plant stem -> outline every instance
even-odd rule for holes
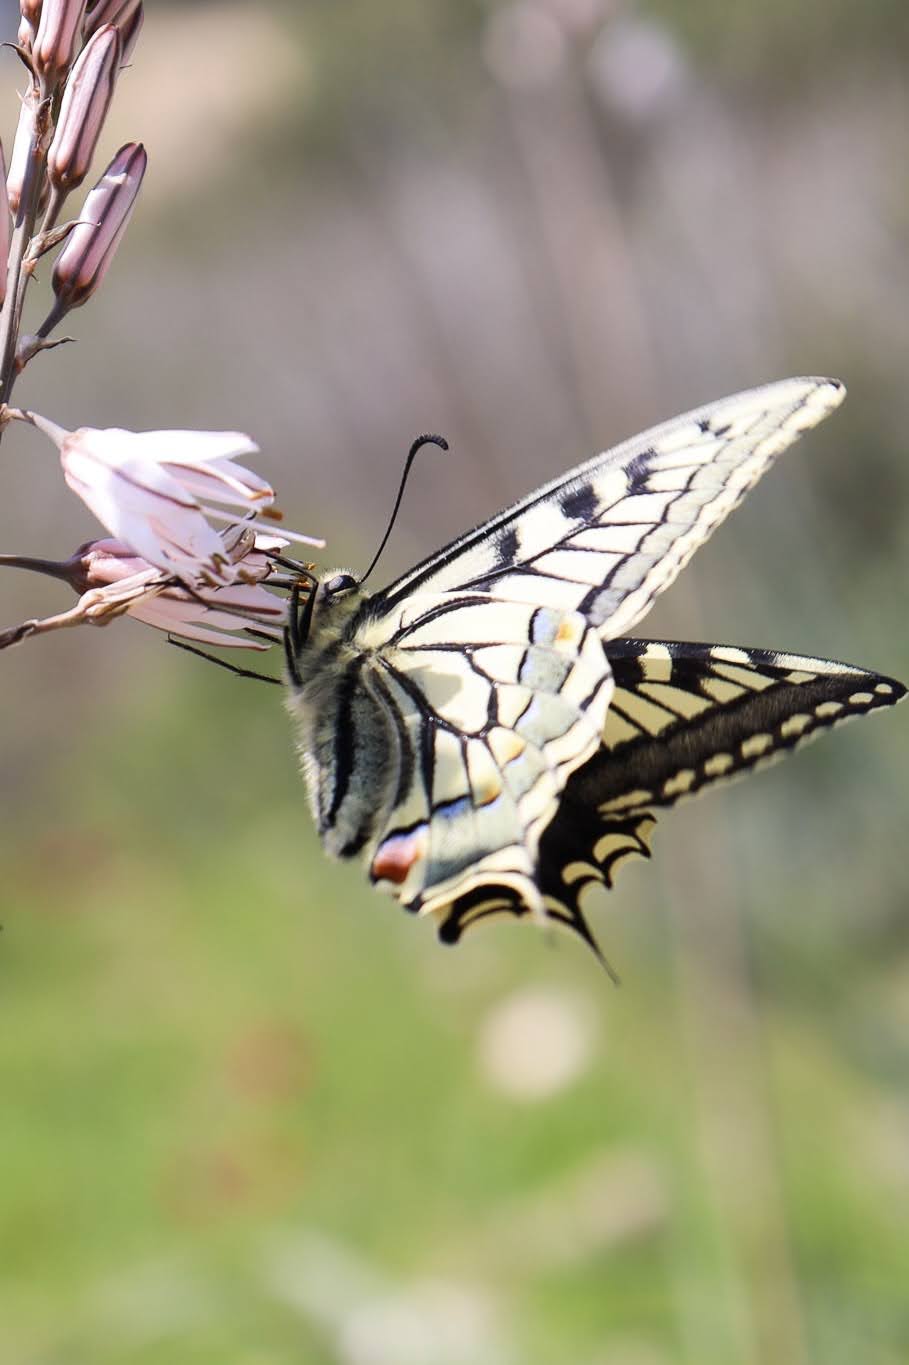
[[[29,151],[18,212],[9,252],[5,301],[0,320],[0,402],[8,402],[17,376],[16,351],[23,304],[30,273],[23,270],[23,262],[34,231],[51,125],[51,100],[43,99],[39,105],[35,129]]]

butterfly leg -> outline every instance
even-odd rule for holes
[[[281,685],[281,679],[251,670],[244,669],[168,634],[167,639],[169,644],[185,651],[223,668],[237,676],[258,680],[272,684]]]
[[[294,686],[302,688],[302,679],[297,662],[309,636],[314,608],[317,580],[307,574],[309,591],[306,601],[301,605],[302,576],[292,585],[287,612],[287,622],[284,632],[284,647],[289,677]]]

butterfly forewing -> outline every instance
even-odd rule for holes
[[[784,449],[841,403],[845,390],[837,381],[802,377],[783,381],[712,403],[652,429],[574,469],[466,535],[401,578],[374,601],[374,612],[393,614],[400,605],[427,591],[477,590],[511,601],[524,601],[582,612],[608,639],[627,632],[645,614],[655,596],[669,586],[686,562]]]

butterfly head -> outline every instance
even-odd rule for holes
[[[333,633],[341,631],[368,595],[367,590],[361,587],[361,578],[346,569],[334,569],[319,575],[312,589],[313,596],[311,622],[313,629],[321,634],[327,631]]]
[[[359,586],[359,581],[352,573],[342,570],[325,575],[320,581],[317,588],[317,605],[320,598],[324,606],[326,601],[335,602],[343,598]]]
[[[298,665],[302,655],[317,641],[320,647],[340,638],[348,624],[368,594],[361,586],[361,579],[347,570],[337,569],[316,576],[312,574],[302,593],[299,589],[291,598],[285,636],[285,643],[291,679],[297,684],[300,680]]]

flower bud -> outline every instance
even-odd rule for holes
[[[105,24],[113,24],[122,32],[125,26],[131,22],[137,10],[141,8],[141,0],[88,0],[83,27],[83,35],[86,40],[96,31]]]
[[[18,215],[22,193],[31,164],[32,157],[38,149],[39,133],[39,113],[41,106],[40,93],[32,85],[22,99],[7,180],[7,196],[9,207],[14,217]],[[46,182],[42,188],[42,202],[46,195]]]
[[[35,69],[43,79],[46,87],[56,84],[72,64],[77,45],[80,40],[86,0],[43,0],[36,34],[32,50],[32,58]]]
[[[118,151],[102,177],[86,198],[80,221],[76,224],[55,264],[52,281],[58,304],[56,312],[60,314],[85,303],[102,282],[127,225],[145,172],[147,157],[142,144],[129,143]]]
[[[139,37],[144,21],[144,6],[140,1],[135,10],[128,16],[118,21],[117,26],[121,33],[122,45],[121,64],[126,65],[130,59]]]
[[[63,565],[68,571],[68,580],[76,592],[81,593],[100,586],[105,586],[146,571],[150,566],[132,548],[121,541],[111,538],[83,543]]]
[[[67,582],[78,595],[149,571],[153,568],[129,546],[120,540],[107,538],[82,543],[71,556],[62,561],[8,554],[0,555],[0,566],[19,567]]]
[[[94,33],[77,60],[66,82],[57,125],[48,155],[47,167],[50,184],[66,193],[81,184],[88,172],[112,97],[121,57],[121,39],[117,27],[106,25]]]
[[[0,143],[0,307],[5,300],[6,288],[6,273],[2,268],[2,262],[7,260],[10,242],[10,213],[7,195],[5,157],[3,152],[2,143]]]
[[[34,40],[41,13],[42,0],[20,0],[20,8],[21,20],[18,32],[18,41],[19,45],[29,51]]]

